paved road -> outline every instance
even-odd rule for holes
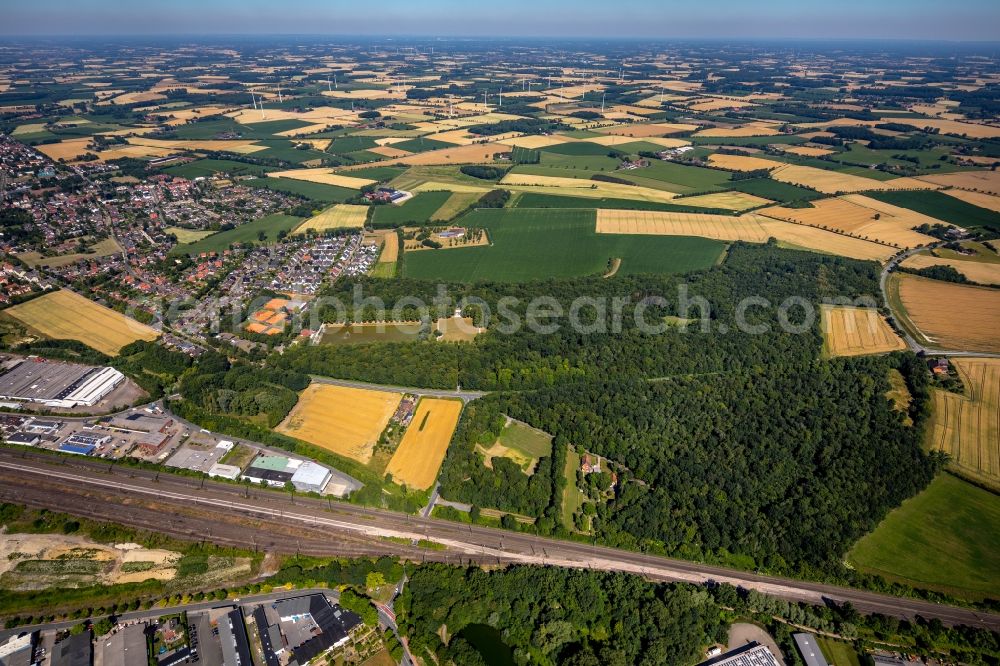
[[[487,393],[479,391],[457,389],[453,390],[445,390],[375,384],[357,381],[335,379],[323,376],[311,375],[313,382],[337,386],[403,393],[408,393],[421,396],[449,398],[459,398],[467,402],[483,397]]]
[[[0,448],[0,472],[4,472],[4,485],[37,488],[58,483],[78,488],[101,489],[129,508],[144,501],[168,502],[197,512],[204,520],[223,521],[246,515],[274,530],[275,524],[309,534],[327,534],[321,552],[337,548],[341,538],[357,541],[367,539],[385,549],[395,544],[387,539],[428,539],[446,547],[442,551],[399,546],[408,559],[488,564],[534,564],[628,572],[656,580],[696,582],[725,582],[787,599],[818,604],[828,599],[840,602],[849,601],[862,612],[876,612],[899,617],[937,618],[947,624],[967,624],[1000,630],[1000,615],[814,582],[760,575],[721,567],[605,547],[423,517],[341,503],[328,506],[326,502],[298,497],[291,506],[288,494],[258,490],[246,497],[244,487],[205,481],[203,488],[200,480],[141,470],[108,468],[85,459],[65,459],[55,463],[41,454]],[[302,553],[314,552],[313,540],[301,544]],[[42,494],[58,509],[57,493]],[[130,513],[122,508],[120,521],[130,525]],[[141,517],[136,523],[148,527]]]

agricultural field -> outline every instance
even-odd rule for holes
[[[981,207],[940,191],[925,190],[921,191],[893,192],[891,191],[867,193],[870,198],[913,210],[933,218],[968,229],[981,228],[989,229],[1000,233],[1000,213]]]
[[[939,475],[923,492],[905,502],[886,517],[873,532],[862,538],[847,555],[848,562],[858,569],[919,588],[932,589],[968,599],[996,598],[1000,591],[1000,496],[966,482],[946,473]]]
[[[699,207],[740,211],[769,205],[775,202],[743,192],[729,191],[715,193],[679,198],[674,200],[675,204]]]
[[[821,324],[824,341],[824,351],[831,356],[852,356],[883,353],[906,349],[906,344],[892,329],[882,315],[872,308],[823,305],[821,309]]]
[[[182,254],[195,255],[205,252],[222,252],[234,244],[247,244],[272,243],[277,241],[278,235],[281,231],[289,232],[301,223],[302,218],[292,216],[279,213],[275,213],[241,225],[229,230],[216,233],[191,243],[177,245],[171,250],[171,254]],[[265,234],[265,241],[259,241],[259,233]]]
[[[415,413],[396,451],[390,460],[386,470],[392,477],[395,482],[412,489],[426,490],[433,486],[462,410],[462,403],[458,400],[431,398],[420,399]]]
[[[404,277],[472,282],[482,280],[492,280],[512,282],[585,275],[599,275],[606,272],[610,258],[622,258],[619,274],[652,273],[679,273],[710,266],[718,260],[724,248],[722,243],[706,239],[669,237],[658,238],[596,233],[596,213],[587,210],[531,209],[484,209],[474,211],[461,219],[467,227],[486,227],[492,244],[484,247],[454,248],[444,252],[417,252],[404,254],[403,271]]]
[[[357,229],[364,227],[367,218],[369,207],[360,205],[336,204],[306,220],[294,230],[294,234],[304,234],[311,231],[321,234],[328,230],[348,228]]]
[[[1000,327],[1000,290],[939,281],[907,274],[896,273],[891,276],[888,288],[890,299],[902,306],[902,311],[893,302],[893,309],[909,328],[933,348],[971,351],[1000,352],[1000,338],[996,335]]]
[[[474,204],[482,195],[477,192],[454,192],[441,207],[436,210],[431,217],[431,221],[446,221],[450,220]]]
[[[812,201],[812,207],[805,208],[773,207],[761,209],[760,214],[778,219],[840,232],[854,237],[890,245],[899,248],[908,248],[935,242],[934,238],[917,232],[912,229],[923,224],[934,225],[942,222],[915,212],[860,195],[847,195],[843,196]]]
[[[370,179],[356,177],[334,173],[328,168],[310,168],[271,172],[266,175],[270,178],[283,178],[303,181],[352,189],[357,189],[377,182]]]
[[[303,391],[296,406],[275,430],[280,433],[303,440],[328,451],[366,464],[371,459],[375,446],[402,398],[402,394],[390,392],[337,386],[319,383],[313,383]]]
[[[552,452],[552,436],[544,432],[519,421],[508,418],[507,422],[496,441],[489,447],[477,446],[477,450],[483,457],[483,461],[486,466],[492,469],[493,458],[502,457],[510,459],[529,475],[533,474],[540,458],[550,456]]]
[[[516,173],[509,173],[500,182],[501,186],[512,191],[533,192],[583,197],[613,197],[658,202],[669,202],[678,195],[674,192],[633,185],[600,181],[553,176],[540,176]]]
[[[941,191],[942,193],[978,207],[995,212],[1000,213],[1000,196],[985,193],[959,189],[950,189]]]
[[[765,243],[769,236],[761,224],[761,218],[755,215],[733,216],[692,213],[681,213],[650,211],[634,211],[599,209],[597,213],[596,230],[598,234],[627,234],[665,236],[692,236],[727,241],[743,240],[748,242]]]
[[[953,268],[963,275],[967,279],[978,284],[1000,286],[1000,261],[984,261],[961,258],[947,258],[940,256],[935,256],[939,251],[931,251],[935,254],[916,254],[906,258],[900,265],[904,268],[917,270],[934,266],[948,266]]]
[[[769,179],[758,178],[733,181],[728,185],[732,189],[763,198],[783,203],[801,202],[808,201],[818,198],[823,195],[815,191]]]
[[[745,172],[775,169],[783,165],[781,163],[774,160],[750,156],[721,153],[710,155],[708,160],[709,164],[720,169],[735,171]]]
[[[657,211],[639,211],[598,209],[596,231],[601,233],[700,237],[726,241],[740,240],[762,244],[772,238],[788,247],[838,255],[859,259],[883,261],[896,252],[887,246],[838,234],[825,230],[770,218],[752,213],[739,216],[715,215],[699,213],[681,213]]]
[[[933,416],[929,433],[929,441],[932,448],[944,451],[950,455],[950,465],[959,474],[1000,492],[1000,359],[982,358],[953,358],[949,361],[957,369],[966,394],[962,395],[940,389],[933,389]]]
[[[264,174],[272,169],[263,166],[230,160],[206,158],[164,168],[161,172],[176,176],[191,179],[211,176],[217,173],[223,173],[233,176],[253,175],[258,176]]]
[[[160,335],[157,331],[148,326],[68,290],[59,290],[7,309],[5,313],[45,336],[52,339],[70,339],[77,340],[109,356],[116,356],[122,347],[138,340],[153,341]]]
[[[575,531],[574,516],[584,502],[584,495],[577,485],[577,473],[581,465],[581,457],[572,445],[568,445],[565,465],[563,471],[566,482],[562,498],[562,523],[567,530]]]
[[[792,164],[786,164],[770,172],[772,179],[816,190],[828,194],[834,194],[881,190],[898,190],[935,189],[935,185],[907,178],[881,181],[848,173]]]
[[[448,200],[452,196],[450,192],[440,191],[418,193],[412,198],[400,204],[388,204],[375,206],[372,215],[372,224],[376,226],[400,226],[404,224],[418,224],[427,222]]]

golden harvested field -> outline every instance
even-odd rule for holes
[[[762,226],[768,234],[784,244],[797,248],[863,260],[870,260],[884,262],[897,252],[896,248],[835,233],[815,227],[763,218]]]
[[[514,173],[509,173],[500,181],[502,185],[509,186],[516,191],[541,191],[552,194],[561,194],[568,191],[574,196],[597,198],[607,197],[639,200],[669,202],[678,195],[664,190],[599,181],[549,176],[542,176]]]
[[[907,345],[893,330],[876,309],[855,307],[823,305],[821,309],[821,322],[825,348],[831,356],[853,356],[882,353],[905,349]]]
[[[382,250],[377,263],[394,263],[398,260],[399,252],[399,237],[397,231],[393,230],[381,234],[382,238]]]
[[[637,139],[632,137],[617,135],[605,135],[607,136],[593,137],[584,140],[584,141],[604,146],[616,146],[633,143],[637,141],[641,141],[645,143],[652,143],[667,148],[673,148],[690,145],[690,141],[682,139],[666,137],[645,137],[641,139]]]
[[[116,104],[132,104],[166,99],[165,95],[152,92],[134,92],[120,95],[112,100]]]
[[[303,234],[310,230],[322,233],[329,229],[352,228],[362,228],[367,218],[369,206],[344,204],[334,204],[312,217],[304,221],[300,226],[295,229],[294,234]]]
[[[967,190],[955,189],[942,190],[942,193],[983,208],[997,212],[1000,212],[1000,196],[993,195],[980,192],[972,192]]]
[[[115,356],[123,346],[139,340],[153,341],[160,335],[157,331],[146,325],[70,291],[59,290],[9,308],[5,312],[49,338],[77,340],[109,356]]]
[[[994,171],[967,171],[948,174],[918,176],[919,181],[922,181],[940,186],[948,186],[966,190],[974,190],[1000,196],[1000,172]]]
[[[1000,337],[997,333],[1000,329],[1000,290],[984,287],[978,287],[934,280],[907,274],[894,274],[893,279],[897,281],[899,297],[910,321],[932,345],[939,348],[975,351],[1000,352]]]
[[[392,164],[414,165],[438,165],[491,163],[495,161],[493,155],[499,153],[510,152],[511,148],[507,143],[492,143],[450,147],[419,153],[396,159],[392,159]],[[343,169],[348,172],[351,168],[366,168],[373,165],[369,163]]]
[[[438,473],[462,409],[462,403],[457,400],[430,398],[421,398],[411,422],[405,433],[399,446],[389,462],[386,471],[392,476],[394,481],[413,489],[426,490],[433,485]]]
[[[403,397],[400,393],[336,386],[327,384],[313,383],[302,392],[296,405],[276,431],[305,441],[342,456],[365,463],[371,459],[374,447]]]
[[[949,361],[956,367],[965,388],[965,396],[938,389],[932,390],[933,404],[931,427],[929,433],[931,447],[949,453],[951,457],[951,464],[958,472],[1000,490],[1000,359],[970,358],[953,358]]]
[[[676,199],[675,204],[709,208],[717,208],[738,211],[773,204],[773,201],[753,195],[736,191],[727,191]]]
[[[35,146],[36,149],[55,161],[63,160],[68,161],[74,160],[89,152],[97,152],[88,150],[86,145],[90,142],[90,138],[79,138],[61,141],[57,143],[45,144]]]
[[[789,208],[778,206],[762,209],[759,213],[780,219],[838,231],[857,237],[905,248],[926,244],[935,240],[931,237],[921,234],[911,229],[922,224],[941,224],[940,220],[906,209],[888,204],[860,195],[847,195],[813,201],[813,208]]]
[[[905,259],[900,266],[907,268],[918,269],[941,265],[953,267],[971,281],[982,284],[993,285],[1000,285],[1000,263],[949,258],[937,257],[926,254],[916,254]]]
[[[734,171],[754,171],[762,169],[774,169],[782,166],[782,163],[767,159],[742,155],[722,154],[711,154],[708,159],[710,165],[722,169]]]
[[[940,130],[941,134],[955,134],[960,135],[964,134],[971,138],[978,139],[1000,137],[1000,127],[945,119],[907,118],[903,117],[884,118],[884,122],[897,122],[911,125],[917,128],[932,127]]]
[[[652,137],[663,137],[668,135],[697,130],[699,125],[676,123],[636,123],[634,124],[616,125],[611,127],[597,128],[593,131],[603,134],[641,138]]]
[[[786,146],[788,147],[781,147],[784,152],[797,155],[809,157],[819,157],[833,153],[834,151],[830,149],[824,148],[804,146]]]
[[[392,158],[405,157],[413,154],[408,151],[391,147],[391,145],[385,145],[367,149],[367,151],[384,157]]]
[[[398,88],[393,90],[387,89],[369,89],[321,91],[324,96],[340,99],[368,100],[385,99],[389,98],[400,99],[405,99],[405,90],[399,93]]]
[[[163,140],[140,137],[127,137],[128,143],[137,146],[144,146],[163,149],[191,151],[195,150],[226,151],[241,154],[247,154],[267,149],[265,145],[256,145],[253,141],[247,140]]]
[[[759,216],[749,215],[737,217],[722,215],[652,211],[597,209],[596,233],[622,234],[693,236],[730,241],[741,240],[763,244],[768,238],[768,232],[761,226]]]
[[[571,140],[569,138],[557,135],[542,136],[540,135],[527,135],[505,140],[509,145],[529,149],[536,149],[558,144],[566,143]]]
[[[688,108],[697,111],[712,111],[724,109],[749,107],[757,105],[750,101],[737,99],[715,98],[707,98],[688,105]]]
[[[287,178],[337,186],[353,189],[359,189],[367,185],[373,184],[377,181],[369,179],[353,177],[334,173],[328,168],[307,168],[273,172],[268,173],[268,177]]]
[[[750,123],[745,125],[734,127],[716,127],[710,128],[697,132],[694,136],[707,137],[723,137],[727,138],[734,137],[773,136],[782,134],[776,125],[765,123]]]
[[[845,173],[805,166],[786,164],[772,171],[771,178],[781,181],[810,188],[828,194],[834,194],[842,192],[856,192],[870,190],[924,189],[933,189],[929,183],[922,183],[913,179],[898,179],[886,181],[881,181]]]

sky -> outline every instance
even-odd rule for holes
[[[668,0],[275,0],[0,0],[0,35],[168,35],[261,34],[459,36],[506,38],[515,37],[694,38],[749,39],[882,39],[1000,41],[1000,0],[709,0],[701,2]]]

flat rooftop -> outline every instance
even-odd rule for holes
[[[0,396],[29,401],[43,401],[60,399],[68,395],[88,377],[100,369],[96,367],[63,362],[26,359],[0,376]]]

